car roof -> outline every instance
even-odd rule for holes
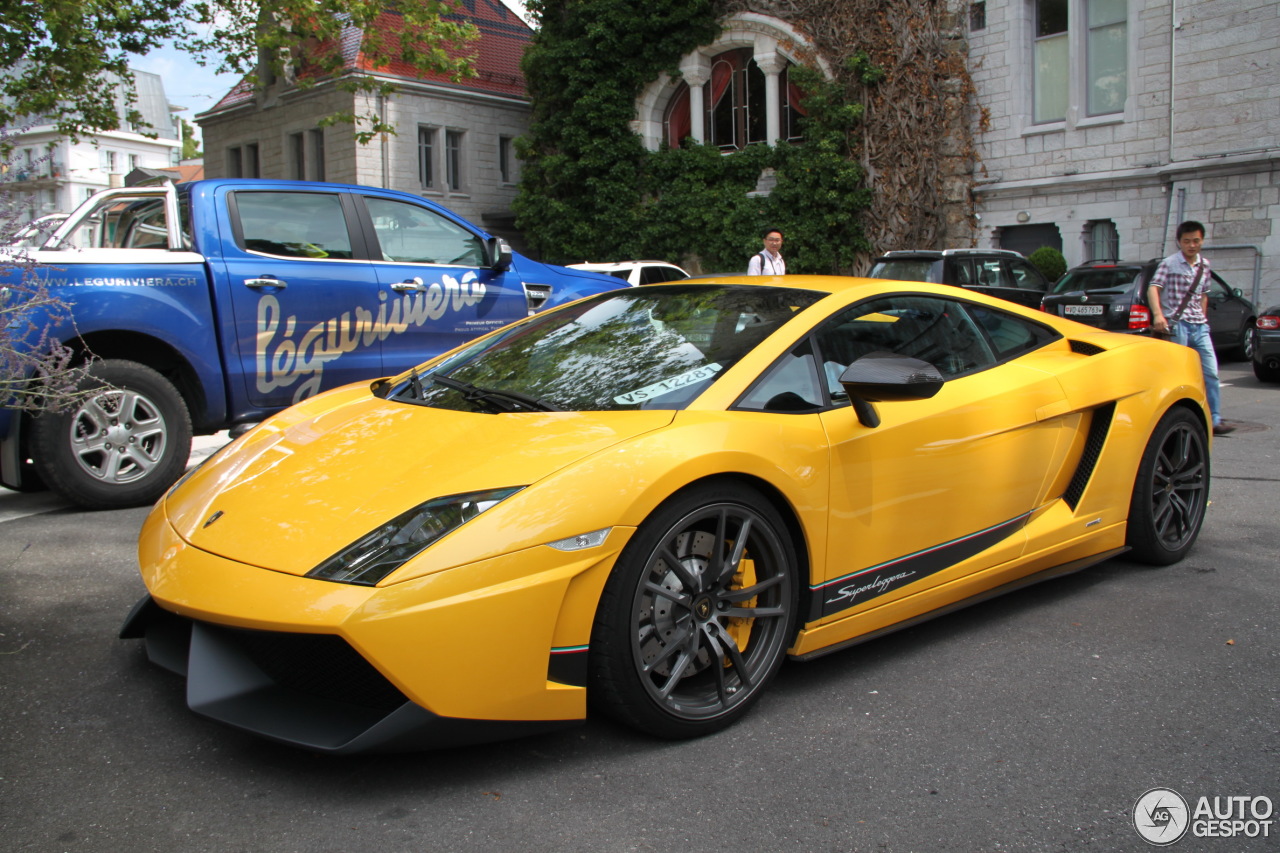
[[[958,249],[928,250],[896,250],[887,252],[875,259],[909,258],[911,257],[930,258],[977,256],[983,255],[990,256],[1024,258],[1022,254],[1016,251],[1004,249],[994,249],[960,248]]]
[[[660,266],[680,269],[677,265],[668,262],[657,260],[636,260],[632,261],[612,262],[584,262],[567,265],[573,268],[595,271],[618,270],[629,269],[639,266]]]

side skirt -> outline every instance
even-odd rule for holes
[[[1044,570],[895,624],[801,655],[792,655],[791,660],[808,661],[899,631],[1034,584],[1075,573],[1117,556],[1129,550],[1127,546],[1083,558]]]

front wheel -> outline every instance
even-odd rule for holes
[[[787,528],[774,508],[754,490],[723,485],[698,488],[670,500],[643,523],[621,557],[602,594],[591,642],[592,679],[589,690],[594,704],[623,722],[660,737],[682,738],[706,735],[732,724],[757,700],[782,663],[793,636],[798,597],[795,554]]]
[[[32,447],[34,464],[45,483],[63,498],[88,509],[122,508],[154,503],[182,473],[190,455],[192,428],[186,404],[172,384],[155,370],[129,360],[107,360],[91,365],[81,390],[98,389],[66,412],[42,414],[33,419]]]
[[[1207,432],[1203,419],[1186,409],[1178,408],[1167,412],[1157,426],[1144,452],[1132,494],[1127,531],[1127,542],[1135,559],[1153,565],[1168,565],[1181,561],[1198,536],[1207,510],[1210,473]]]

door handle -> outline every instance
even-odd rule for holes
[[[424,286],[423,280],[419,277],[415,277],[401,282],[391,284],[390,288],[397,292],[421,292],[429,289]]]
[[[256,289],[261,288],[277,288],[282,289],[287,287],[287,282],[272,276],[259,276],[261,277],[245,279],[243,283],[245,286]]]

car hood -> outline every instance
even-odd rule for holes
[[[359,396],[340,390],[331,404],[323,405],[330,394],[293,408],[258,427],[222,452],[166,498],[163,507],[178,535],[199,549],[240,562],[300,576],[373,529],[426,500],[466,492],[531,484],[600,450],[671,423],[673,411],[512,413],[480,414],[423,407],[379,399],[364,390]]]

